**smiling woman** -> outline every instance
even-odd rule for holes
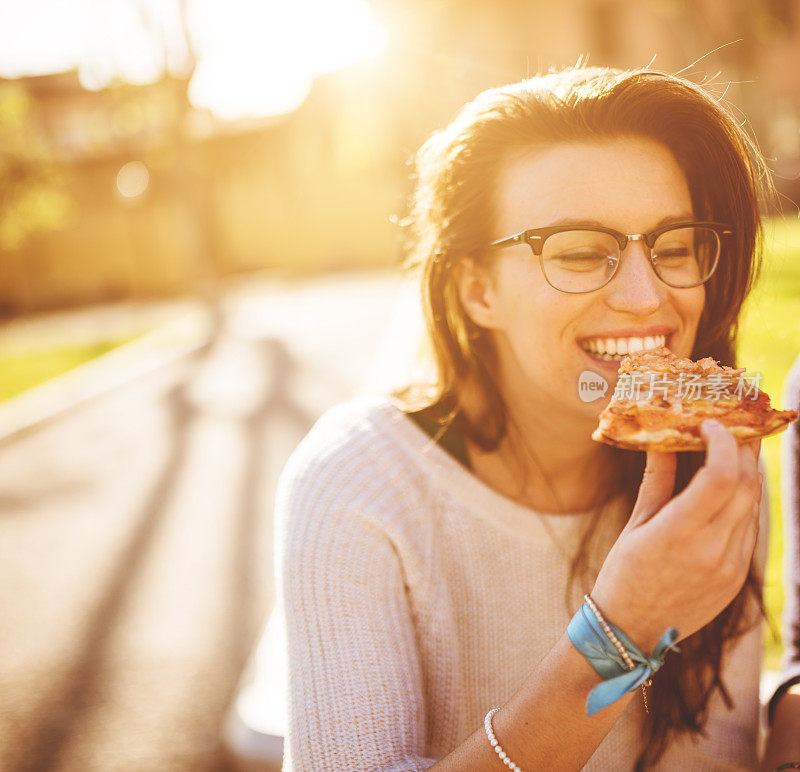
[[[614,384],[620,355],[664,344],[677,354],[735,365],[737,321],[757,268],[758,200],[771,194],[770,176],[754,145],[721,103],[697,85],[666,73],[582,68],[557,72],[482,93],[420,150],[408,231],[408,265],[417,270],[437,377],[384,396],[357,398],[324,415],[292,456],[281,478],[276,503],[277,583],[287,631],[290,695],[284,769],[491,770],[503,763],[513,769],[752,769],[757,762],[761,586],[766,550],[766,512],[758,469],[759,441],[738,445],[731,433],[711,421],[703,426],[706,453],[641,453],[595,443],[590,436],[613,388],[600,400],[581,400],[578,385],[590,370]]]
[[[580,372],[590,366],[602,372],[614,384],[618,363],[592,355],[585,341],[609,340],[624,353],[644,345],[643,341],[661,333],[675,354],[691,355],[706,295],[703,283],[677,289],[667,284],[655,270],[647,243],[632,240],[623,251],[611,236],[591,248],[604,249],[606,274],[562,264],[580,249],[586,255],[586,234],[608,236],[597,231],[549,231],[541,246],[542,264],[533,258],[529,244],[509,245],[500,254],[492,253],[489,265],[468,257],[455,268],[462,307],[481,333],[490,330],[511,416],[520,427],[542,426],[541,416],[553,416],[538,432],[538,441],[550,446],[558,438],[569,443],[570,451],[586,445],[586,423],[596,419],[597,405],[580,401],[576,386]],[[627,135],[602,141],[561,143],[545,149],[512,154],[499,171],[497,201],[491,236],[517,232],[531,223],[551,228],[559,215],[569,210],[573,222],[596,220],[623,233],[656,231],[662,220],[691,220],[692,200],[684,174],[670,151],[653,139]],[[535,508],[577,510],[590,505],[593,492],[585,485],[595,476],[574,466],[559,490],[550,491],[543,474],[532,477],[526,502]],[[563,184],[563,180],[580,180],[580,184]],[[546,473],[551,478],[558,473],[554,467]],[[669,238],[668,231],[653,242]]]

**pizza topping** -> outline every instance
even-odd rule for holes
[[[631,355],[620,363],[619,373],[639,371],[647,371],[664,372],[673,375],[680,373],[703,375],[717,373],[733,379],[746,372],[746,368],[733,368],[718,364],[712,357],[706,357],[695,362],[691,359],[677,356],[664,346]]]
[[[767,393],[745,380],[745,368],[722,367],[711,356],[695,361],[677,356],[665,347],[661,346],[650,350],[638,352],[624,357],[618,371],[620,376],[612,399],[600,416],[599,425],[592,436],[596,440],[631,449],[700,450],[706,447],[699,432],[703,419],[714,418],[729,428],[739,441],[768,435],[780,430],[799,416],[796,411],[780,411],[772,408]]]

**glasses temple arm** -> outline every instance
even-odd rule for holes
[[[513,236],[490,243],[488,247],[494,248],[498,248],[520,244],[525,242],[525,232],[523,232]]]

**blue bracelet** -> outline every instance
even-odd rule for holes
[[[672,627],[665,631],[655,648],[652,656],[644,655],[624,633],[606,620],[604,621],[617,637],[634,665],[634,669],[630,669],[586,601],[578,610],[568,625],[567,633],[572,643],[604,681],[592,689],[588,696],[586,706],[587,714],[591,716],[621,698],[626,692],[633,691],[643,684],[663,665],[667,650],[679,651],[674,645],[679,635],[677,629]]]

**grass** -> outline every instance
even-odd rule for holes
[[[27,352],[0,350],[0,401],[6,400],[74,368],[138,337],[138,335],[129,336],[87,343],[56,346]]]
[[[764,376],[760,386],[770,395],[773,407],[784,408],[783,395],[786,376],[793,362],[800,354],[800,221],[770,220],[765,227],[766,252],[761,278],[745,305],[740,332],[739,363],[751,372],[759,372]],[[784,600],[781,565],[783,552],[782,531],[781,470],[780,448],[783,434],[762,440],[762,458],[766,467],[771,510],[771,521],[768,558],[765,582],[765,601],[768,617],[777,629]],[[767,626],[765,633],[765,667],[777,668],[782,646]]]

